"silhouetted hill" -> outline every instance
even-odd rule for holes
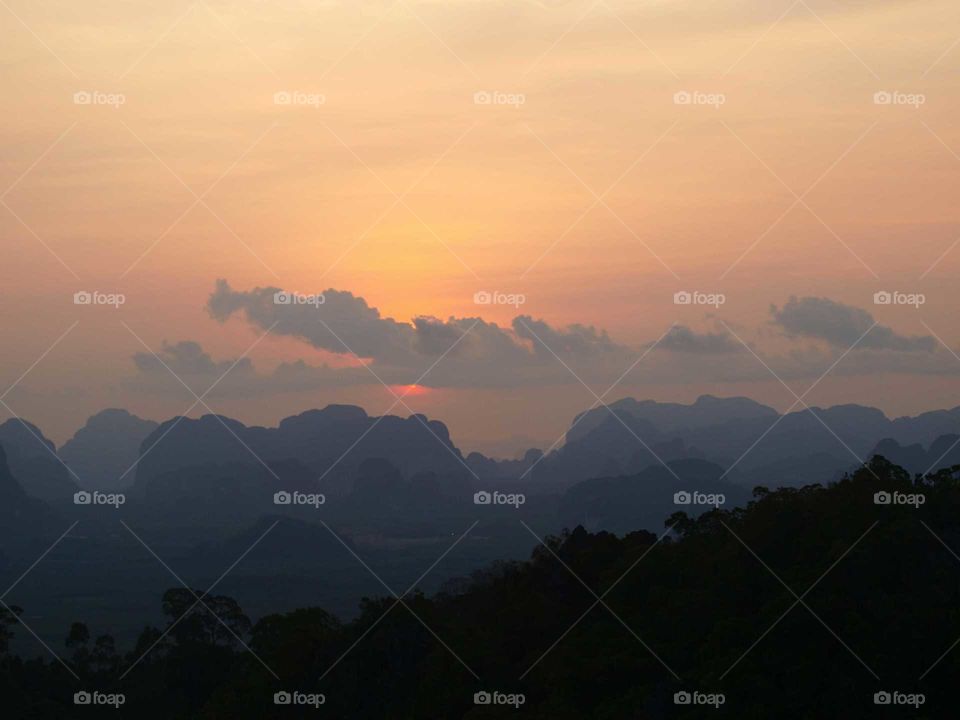
[[[82,428],[60,448],[59,455],[78,476],[86,488],[102,490],[118,490],[133,485],[135,474],[131,467],[137,459],[144,439],[158,427],[158,423],[140,418],[122,409],[106,409],[90,417]],[[131,470],[121,481],[121,475]]]
[[[380,457],[395,466],[407,479],[423,471],[437,474],[442,488],[454,478],[461,480],[526,479],[548,487],[567,486],[585,479],[637,474],[649,466],[686,458],[700,458],[730,469],[728,480],[749,486],[773,474],[785,485],[804,482],[798,468],[814,469],[821,477],[835,479],[873,451],[884,437],[900,443],[929,443],[941,435],[960,432],[960,407],[890,420],[878,409],[851,404],[794,411],[782,416],[773,409],[744,397],[721,398],[705,395],[688,405],[625,398],[576,416],[563,444],[545,457],[535,448],[516,460],[495,460],[475,452],[464,458],[443,423],[422,417],[370,417],[360,406],[334,405],[285,418],[274,428],[246,425],[228,417],[172,418],[160,425],[137,418],[123,410],[106,410],[93,416],[60,451],[61,457],[88,486],[107,490],[142,455],[140,462],[128,476],[141,494],[151,479],[196,466],[272,465],[292,459],[318,480],[323,477],[323,492],[349,494],[363,461]],[[66,469],[52,456],[53,444],[45,440],[46,449],[16,419],[0,425],[0,441],[7,440],[11,465],[31,495],[58,502],[74,491]]]
[[[716,507],[697,503],[683,504],[684,498],[675,498],[676,493],[686,493],[693,501],[693,494],[723,496],[720,506],[727,507],[744,503],[750,496],[745,488],[720,480],[724,470],[719,466],[699,459],[682,459],[667,463],[668,467],[653,465],[635,475],[589,479],[578,483],[569,488],[561,499],[558,518],[564,527],[580,525],[591,531],[606,531],[620,533],[641,529],[657,531],[662,527],[663,519],[675,512],[682,511],[694,516]]]
[[[827,481],[835,479],[870,455],[882,438],[922,438],[926,444],[938,436],[924,435],[934,429],[953,433],[960,431],[960,408],[891,420],[876,408],[849,404],[825,408],[813,407],[779,415],[772,409],[744,398],[719,399],[703,395],[692,406],[626,399],[589,411],[567,434],[567,443],[544,458],[531,473],[539,480],[571,482],[593,477],[633,474],[646,467],[686,457],[708,460],[730,470],[729,480],[749,487],[776,478],[775,486],[802,484],[811,471]]]
[[[198,465],[234,463],[270,463],[293,458],[309,467],[318,478],[329,473],[332,479],[353,477],[364,459],[385,458],[406,475],[427,471],[457,475],[467,474],[460,451],[451,442],[446,426],[442,423],[415,416],[404,418],[394,416],[370,417],[359,407],[333,405],[321,410],[313,410],[283,420],[276,428],[250,427],[229,418],[207,415],[198,419],[174,418],[163,423],[142,442],[141,451],[144,456],[137,468],[137,487],[145,487],[154,477],[180,469]]]
[[[606,418],[599,418],[594,428],[549,454],[537,465],[532,474],[537,479],[552,482],[570,483],[589,478],[633,474],[651,465],[686,457],[686,450],[682,441],[668,441],[668,437],[650,421],[630,415],[621,409],[616,418],[606,412]]]
[[[878,409],[852,405],[845,405],[824,409],[816,407],[792,412],[772,419],[733,421],[716,425],[691,432],[684,439],[691,445],[696,446],[701,456],[727,466],[739,460],[737,468],[741,474],[792,458],[799,460],[808,456],[827,455],[837,457],[837,469],[842,471],[858,462],[890,428],[890,422]]]
[[[28,546],[33,540],[43,538],[54,518],[54,514],[42,501],[28,496],[21,485],[10,470],[4,448],[0,444],[0,553],[9,550],[11,545]]]
[[[883,439],[872,451],[871,455],[881,455],[912,473],[926,473],[960,464],[960,435],[954,434],[948,434],[936,438],[930,445],[929,450],[920,443],[902,445],[892,438]]]
[[[533,465],[538,462],[543,454],[542,450],[531,448],[526,451],[521,459],[509,460],[498,460],[490,458],[478,452],[471,452],[466,459],[467,463],[477,476],[481,478],[519,478]]]
[[[928,443],[933,439],[943,435],[956,434],[960,428],[960,407],[955,407],[951,409],[936,410],[923,413],[912,417],[908,416],[897,418],[892,421],[892,431],[885,436],[896,439],[900,444]]]
[[[693,404],[663,403],[651,400],[638,401],[632,398],[625,398],[608,404],[609,408],[621,415],[626,415],[649,422],[662,432],[682,432],[738,420],[774,420],[778,413],[774,409],[744,397],[719,398],[709,395],[701,395]],[[574,417],[574,425],[565,437],[567,443],[581,439],[609,418],[609,411],[601,406]]]
[[[50,503],[73,503],[73,493],[79,489],[75,479],[71,477],[68,470],[58,458],[54,444],[44,437],[40,429],[28,422],[13,418],[0,425],[0,443],[4,448],[11,473],[19,482],[28,495]]]
[[[19,501],[22,501],[26,496],[24,490],[14,478],[10,472],[5,452],[1,444],[0,447],[0,507],[10,507]]]

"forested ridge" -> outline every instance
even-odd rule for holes
[[[9,718],[124,716],[142,718],[484,718],[522,716],[546,720],[709,717],[766,718],[956,717],[960,655],[960,539],[960,466],[916,477],[878,456],[865,466],[836,483],[770,491],[760,486],[746,507],[714,510],[694,519],[679,512],[665,519],[664,536],[642,531],[620,537],[576,528],[545,540],[526,562],[498,563],[468,578],[450,580],[439,594],[364,599],[359,616],[345,623],[318,607],[267,616],[253,624],[233,598],[173,588],[160,599],[169,626],[145,628],[135,648],[119,653],[105,628],[65,627],[63,647],[53,648],[70,668],[53,659],[21,659],[10,654],[9,639],[25,629],[5,610],[2,628],[2,682]],[[122,693],[121,707],[75,705],[75,692]],[[277,693],[300,693],[289,705],[275,704]],[[489,704],[475,703],[483,692],[500,694]]]

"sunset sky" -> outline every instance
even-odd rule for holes
[[[213,411],[260,425],[331,402],[362,404],[370,414],[423,412],[448,424],[457,446],[500,454],[555,442],[577,411],[625,396],[689,402],[701,394],[746,395],[784,410],[802,396],[811,406],[855,402],[879,407],[892,416],[960,404],[960,334],[957,330],[960,157],[960,6],[956,2],[781,0],[726,2],[527,0],[200,0],[196,2],[1,0],[3,113],[0,117],[0,237],[4,252],[0,414],[31,420],[59,445],[96,411],[115,405],[152,419]],[[323,305],[276,305],[278,290],[325,296]],[[123,305],[76,305],[75,292],[123,294]],[[722,296],[722,304],[674,304],[682,291]],[[513,304],[474,302],[482,291],[513,297]],[[875,304],[877,292],[899,293],[891,304]]]

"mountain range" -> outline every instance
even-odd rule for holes
[[[79,488],[128,491],[136,496],[170,500],[208,494],[197,483],[224,481],[236,495],[254,488],[322,491],[339,496],[351,492],[363,462],[375,459],[386,460],[404,479],[431,473],[440,493],[463,492],[493,479],[531,483],[544,490],[560,491],[587,479],[636,475],[648,468],[694,458],[723,468],[722,481],[747,487],[799,485],[813,477],[832,480],[875,454],[887,455],[915,473],[958,462],[960,455],[953,443],[960,430],[960,407],[892,419],[876,408],[854,405],[806,408],[784,414],[744,397],[720,398],[704,395],[689,405],[625,398],[575,416],[561,446],[545,453],[533,447],[517,460],[498,460],[475,452],[465,456],[452,440],[445,424],[421,415],[374,417],[357,406],[333,405],[283,419],[276,427],[249,426],[225,416],[175,417],[158,424],[120,409],[107,409],[93,416],[58,450],[34,424],[14,418],[0,425],[0,440],[11,472],[29,496],[54,504],[68,502]]]
[[[932,444],[940,437],[960,432],[960,408],[924,413],[915,417],[888,418],[879,409],[856,405],[806,408],[784,414],[747,398],[717,398],[704,395],[691,405],[625,399],[589,410],[575,418],[562,446],[549,454],[530,473],[538,479],[572,483],[590,476],[633,474],[651,465],[687,458],[700,458],[724,467],[726,480],[742,485],[789,486],[809,483],[811,476],[827,482],[871,457],[881,441],[890,440],[898,444]]]
[[[359,557],[392,585],[407,587],[463,536],[433,580],[471,572],[490,563],[525,557],[536,540],[575,526],[622,534],[640,529],[662,534],[665,520],[680,509],[692,518],[719,507],[744,507],[756,485],[772,488],[831,482],[877,453],[915,473],[960,463],[960,408],[892,420],[874,408],[849,405],[784,413],[748,399],[703,397],[688,405],[626,399],[576,415],[559,448],[531,449],[511,461],[461,451],[443,423],[419,415],[372,417],[359,407],[335,405],[286,418],[275,427],[250,426],[226,416],[176,417],[157,424],[116,408],[96,414],[59,450],[36,426],[14,417],[0,425],[0,574],[13,582],[42,555],[45,559],[16,590],[17,601],[33,607],[44,638],[62,632],[64,597],[84,603],[92,622],[112,624],[128,642],[142,629],[141,603],[166,588],[172,577],[157,557],[199,588],[211,583],[242,556],[226,587],[261,612],[277,611],[277,587],[293,609],[319,594],[326,605],[348,614],[359,598],[379,588]],[[123,506],[73,504],[79,489],[126,494]],[[277,493],[307,496],[307,503],[277,503]],[[121,607],[113,601],[122,590],[129,602]],[[476,499],[495,495],[508,500],[498,503]]]

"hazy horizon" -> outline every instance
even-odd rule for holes
[[[565,421],[559,420],[563,427],[557,437],[534,438],[529,435],[521,433],[494,438],[486,444],[474,445],[462,441],[455,429],[450,426],[442,416],[427,416],[430,420],[444,423],[450,432],[451,441],[465,455],[476,451],[493,458],[504,459],[518,459],[529,449],[549,450],[564,446],[562,435],[574,422],[578,414],[590,409],[595,405],[589,404],[571,414]],[[228,416],[249,426],[276,428],[284,418],[316,410],[322,410],[328,406],[311,407],[303,408],[268,421],[232,416]],[[686,406],[692,406],[702,395],[689,401],[680,402],[667,399],[637,398],[629,396],[619,396],[606,399],[603,405],[614,405],[627,399],[642,402],[673,403]],[[879,407],[854,403],[837,403],[842,406],[851,404],[878,409],[890,420],[906,417],[914,417],[925,412],[948,411],[960,406],[946,405],[912,414],[896,415],[885,412]],[[59,449],[84,426],[85,421],[61,438],[48,434],[43,426],[37,426]],[[133,416],[161,424],[178,416],[141,416],[131,412]],[[788,403],[786,407],[771,407],[780,414],[787,412],[801,413],[808,411],[806,407],[791,407]],[[767,404],[746,396],[721,396],[706,394],[706,396],[722,400],[737,399],[746,399],[763,405]],[[130,412],[129,408],[115,407],[105,407],[94,413],[90,418],[103,412],[115,410]],[[371,417],[377,417],[378,413],[371,412],[365,407],[351,403],[331,403],[331,405],[353,405],[362,409]],[[409,413],[395,409],[385,414],[409,418]],[[212,413],[194,411],[186,416],[196,419]],[[817,405],[810,403],[810,409],[818,409]],[[30,418],[22,418],[29,422]]]

